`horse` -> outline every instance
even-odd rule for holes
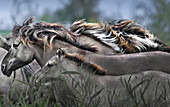
[[[10,51],[8,50],[12,47],[11,46],[18,37],[17,30],[18,32],[19,26],[20,25],[15,25],[13,29],[12,28],[12,32],[11,32],[7,35],[4,37],[1,35],[0,36],[0,47],[6,51]],[[37,71],[39,68],[40,70],[40,68],[36,61],[34,61],[29,65],[28,66],[29,66],[28,69],[30,68],[34,71]],[[28,67],[26,66],[25,66],[26,69]],[[29,71],[28,72],[29,74]]]
[[[15,102],[19,101],[20,97],[23,96],[23,93],[20,92],[25,91],[28,89],[28,86],[22,83],[22,82],[26,83],[29,83],[30,79],[30,78],[34,73],[32,69],[29,65],[27,65],[21,68],[16,70],[14,74],[10,77],[6,77],[1,71],[0,74],[0,82],[1,80],[0,87],[0,97],[1,101],[2,101],[1,104],[5,105],[3,106],[8,106],[8,104],[12,104],[9,102]],[[5,49],[0,49],[1,58],[2,57],[3,57],[7,51],[3,50]],[[0,64],[2,60],[3,59],[0,59]],[[4,100],[4,103],[2,103],[3,102]],[[19,81],[23,81],[21,82]]]
[[[16,35],[12,36],[11,34],[8,35],[4,38],[1,34],[0,37],[0,47],[2,48],[1,51],[2,56],[1,54],[2,57],[6,52],[3,51],[6,50],[4,51],[9,51],[10,47],[11,49],[11,45],[15,40],[17,38]],[[31,65],[27,65],[19,69],[17,69],[17,73],[19,71],[21,71],[21,74],[19,75],[26,76],[21,78],[27,79],[27,83],[29,80],[28,78],[30,78],[30,75],[34,73],[34,70],[29,66]],[[14,78],[12,79],[15,79],[15,75],[14,73]]]
[[[112,63],[114,63],[114,60],[112,60],[113,54],[114,53],[116,49],[111,48],[107,45],[108,43],[100,41],[90,41],[94,43],[86,43],[86,41],[82,41],[76,38],[80,38],[82,37],[79,35],[75,35],[70,31],[69,31],[62,25],[56,23],[52,23],[38,22],[31,26],[29,24],[32,22],[33,18],[30,18],[30,19],[23,23],[23,25],[18,27],[17,31],[18,37],[15,41],[10,49],[4,58],[1,65],[1,71],[2,71],[4,75],[10,76],[12,73],[12,71],[17,69],[32,62],[34,59],[38,62],[41,67],[43,67],[48,60],[54,55],[55,55],[55,51],[60,48],[67,48],[69,52],[78,53],[82,55],[84,57],[89,59],[89,60],[93,59],[93,63],[97,63],[100,67],[105,69],[108,73],[113,75],[126,74],[133,72],[139,72],[141,68],[141,70],[160,70],[160,68],[162,68],[163,72],[167,72],[169,73],[168,67],[163,67],[168,63],[165,63],[165,65],[161,65],[162,67],[155,67],[155,65],[150,64],[150,60],[145,60],[142,64],[137,61],[139,57],[138,58],[136,54],[134,58],[135,59],[133,59],[133,55],[128,55],[131,56],[133,60],[135,60],[133,63],[137,63],[141,65],[140,69],[131,69],[132,71],[128,70],[128,72],[123,71],[125,70],[120,70],[120,72],[119,73],[119,68],[115,69],[116,68],[112,67]],[[135,34],[140,34],[139,31],[144,33],[143,34],[145,37],[144,41],[142,36],[140,40],[138,36],[133,38],[132,36],[131,38],[132,45],[129,41],[128,43],[127,41],[131,39],[127,39],[124,38],[127,37],[125,36],[118,36],[118,32],[115,37],[124,39],[127,43],[123,43],[123,41],[118,42],[118,45],[115,47],[119,46],[120,45],[125,52],[126,53],[134,52],[138,52],[143,50],[145,49],[149,51],[149,49],[152,50],[157,49],[158,51],[161,50],[168,51],[169,47],[168,47],[161,42],[158,42],[158,40],[152,38],[146,31],[142,31],[141,29],[137,28],[138,32]],[[110,55],[109,59],[108,57],[104,60],[105,56],[104,55],[102,61],[98,61],[102,59],[97,59],[93,58],[93,54]],[[89,32],[97,27],[89,24],[88,25],[86,29],[86,25],[85,27],[85,32],[87,28],[90,28]],[[114,31],[110,29],[111,34],[109,34],[109,36],[113,37],[115,36],[110,36],[115,33]],[[90,37],[86,36],[87,37],[86,39],[92,39],[92,37]],[[134,28],[133,23],[131,29]],[[123,44],[127,44],[129,45],[127,45],[123,46]],[[143,65],[148,64],[147,67]],[[118,25],[123,23],[119,22]],[[101,28],[100,23],[98,26]],[[168,58],[167,58],[165,62],[167,62]],[[85,36],[82,35],[83,39]],[[73,28],[75,27],[71,26],[73,30]],[[99,42],[101,44],[98,46]],[[117,57],[122,57],[118,55]],[[120,65],[121,63],[123,61],[120,61]],[[108,53],[112,53],[111,55]],[[160,59],[159,57],[156,59]],[[127,30],[126,33],[128,33]],[[114,27],[116,26],[115,24]],[[125,28],[127,27],[126,25]],[[106,28],[108,27],[103,27]]]
[[[29,83],[31,77],[34,73],[34,71],[30,65],[27,65],[23,67],[16,70],[15,71],[14,75],[10,77],[8,77],[4,76],[2,72],[0,72],[0,78],[1,82],[0,87],[1,87],[0,89],[1,102],[2,100],[6,101],[3,103],[6,104],[10,102],[9,99],[14,102],[18,101],[21,98],[19,97],[24,95],[20,92],[23,91],[25,91],[27,88],[28,87],[24,84],[18,81],[26,82],[24,83]],[[12,35],[10,34],[5,37],[4,37],[0,35],[0,47],[1,47],[0,51],[1,55],[1,59],[0,62],[1,62],[3,57],[7,51],[11,48],[11,44],[14,42],[17,37],[15,34],[14,29],[11,33],[15,35]],[[6,98],[5,99],[1,98],[2,97]],[[12,94],[14,95],[11,95]]]
[[[54,89],[54,92],[57,96],[58,102],[63,106],[72,106],[77,107],[81,105],[87,106],[91,106],[96,104],[99,106],[119,106],[123,104],[123,103],[130,106],[133,106],[135,101],[139,103],[137,104],[141,106],[146,103],[142,101],[159,102],[156,104],[161,105],[161,102],[157,100],[163,92],[162,87],[164,87],[164,91],[168,90],[168,83],[170,76],[165,73],[162,73],[158,71],[152,71],[142,72],[137,74],[117,76],[104,75],[100,75],[104,73],[104,72],[91,62],[77,54],[69,53],[62,49],[58,49],[56,55],[51,58],[36,75],[39,77],[38,81],[46,79],[46,81],[51,81],[51,85]],[[139,53],[140,57],[144,58],[151,55],[156,52],[152,52],[148,53]],[[127,54],[123,56],[125,61],[129,61],[129,55]],[[126,63],[125,69],[132,64]],[[166,52],[159,52],[156,54],[164,54]],[[148,101],[149,96],[153,97]],[[119,99],[114,102],[114,101],[117,97]],[[113,59],[117,59],[116,55]],[[96,76],[96,73],[101,74]],[[120,66],[119,64],[115,66]],[[169,99],[166,100],[169,101]],[[137,55],[139,54],[134,54]],[[157,57],[159,56],[154,56]]]
[[[30,19],[22,25],[18,31],[18,37],[12,45],[9,51],[7,52],[10,53],[17,54],[18,56],[23,56],[22,58],[16,58],[16,60],[10,61],[15,62],[16,65],[12,65],[9,70],[8,67],[2,62],[1,70],[5,75],[10,76],[13,70],[14,70],[28,64],[29,63],[36,59],[37,61],[40,65],[42,67],[48,60],[50,58],[54,55],[56,49],[66,47],[72,48],[69,50],[73,50],[76,48],[71,45],[78,47],[78,48],[88,50],[94,52],[96,51],[96,47],[94,47],[88,44],[81,44],[74,39],[65,28],[61,25],[55,24],[41,23],[37,23],[33,26],[29,26],[28,23],[33,21],[29,21],[34,19]],[[22,51],[18,52],[14,50],[18,48],[19,49],[23,49],[26,51]],[[56,43],[57,41],[57,44],[54,45],[54,41]],[[25,34],[31,36],[24,36]],[[6,73],[7,73],[6,70],[9,71],[7,75]],[[21,59],[26,59],[22,61],[21,60]],[[37,47],[37,49],[33,49],[36,47]],[[12,63],[9,65],[13,64],[15,63]],[[3,58],[6,59],[6,58],[7,57]],[[8,59],[7,63],[9,61]],[[26,32],[24,31],[27,30]],[[29,50],[32,49],[34,50]],[[19,62],[21,61],[22,63]]]

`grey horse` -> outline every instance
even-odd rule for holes
[[[27,90],[28,86],[18,81],[22,81],[26,83],[29,83],[30,78],[34,73],[33,69],[28,65],[25,66],[19,69],[17,69],[15,73],[10,77],[8,77],[4,76],[2,72],[0,72],[0,82],[1,80],[0,89],[0,98],[2,102],[4,99],[5,103],[4,101],[4,106],[7,106],[7,102],[8,104],[12,101],[15,102],[19,100],[20,96],[22,96],[21,91],[21,90],[23,91]],[[0,61],[1,63],[2,59],[7,51],[9,51],[10,48],[12,43],[16,38],[17,37],[9,37],[9,35],[5,36],[7,37],[5,38],[0,35],[0,44],[1,50],[0,48],[1,59]],[[10,94],[14,93],[13,94],[13,95]],[[10,98],[10,102],[9,100]]]
[[[59,103],[60,103],[64,106],[71,106],[75,107],[84,106],[93,106],[95,105],[104,107],[113,106],[123,106],[123,104],[130,106],[134,106],[135,102],[140,106],[144,106],[148,101],[155,102],[152,106],[160,106],[165,104],[159,99],[162,94],[165,91],[169,90],[168,82],[170,78],[170,76],[165,73],[162,73],[158,71],[152,71],[142,72],[137,74],[117,76],[101,75],[97,74],[101,74],[101,70],[91,62],[87,60],[76,54],[68,53],[61,49],[59,49],[56,55],[51,58],[36,75],[39,77],[38,81],[43,80],[50,81],[52,86],[54,90],[54,94]],[[161,52],[153,52],[149,53],[139,53],[138,57],[146,59],[146,57],[154,54],[154,53],[162,57],[167,53]],[[129,59],[129,54],[121,57],[126,61],[130,60]],[[126,62],[125,68],[131,65],[131,63]],[[167,97],[167,102],[169,101],[168,92],[165,96]],[[113,67],[121,67],[119,64]],[[117,60],[117,57],[112,58]],[[96,55],[97,58],[101,56]],[[150,95],[152,97],[149,101]],[[135,57],[138,54],[134,54]],[[154,56],[157,57],[159,56]]]
[[[147,60],[147,58],[142,59],[139,55],[129,55],[130,57],[128,63],[131,62],[132,65],[127,67],[126,66],[126,60],[120,60],[122,56],[113,56],[113,54],[116,54],[115,49],[111,48],[106,41],[96,40],[92,39],[92,37],[86,36],[82,36],[82,40],[80,35],[75,35],[69,31],[63,26],[59,24],[54,23],[52,24],[43,22],[39,22],[31,26],[29,25],[33,20],[31,17],[28,21],[24,22],[22,26],[19,26],[16,31],[19,37],[15,41],[10,49],[4,58],[1,65],[1,70],[4,75],[10,76],[13,71],[23,66],[28,64],[35,59],[42,68],[48,60],[54,55],[57,49],[62,48],[67,48],[69,52],[82,54],[80,56],[87,58],[93,62],[93,63],[97,64],[102,68],[107,71],[109,75],[120,75],[143,71],[148,70],[161,70],[169,73],[169,69],[166,65],[169,58],[164,59],[165,58],[156,57],[157,55],[149,56],[152,60],[156,60],[152,65],[151,60]],[[117,35],[117,39],[121,38],[126,40],[123,42],[122,40],[118,42],[117,46],[119,46],[120,50],[126,50],[126,53],[135,52],[145,51],[158,50],[167,51],[168,53],[169,48],[167,45],[153,38],[150,33],[144,31],[136,25],[130,28],[130,34],[136,33],[132,30],[138,30],[135,36],[131,39],[132,44],[128,44],[131,42],[127,42],[130,38],[129,35],[125,35],[123,37],[119,37],[123,35],[118,35],[113,29],[109,29],[110,25],[108,25],[109,27],[103,27],[103,25],[99,25],[93,24],[84,25],[84,34],[87,33],[92,32],[100,31],[101,35],[103,35],[103,30],[101,33],[101,29],[108,30],[110,30],[108,36],[114,36],[113,34]],[[72,25],[72,30],[78,32],[82,25],[77,25],[77,23],[74,25],[75,29]],[[96,54],[107,55],[101,59],[93,56]],[[166,61],[159,66],[157,66],[159,62],[158,59],[163,59]],[[118,64],[122,65],[122,67],[118,69],[115,65]],[[130,25],[134,25],[133,23],[128,26],[124,26],[126,29],[130,27]],[[115,57],[121,57],[117,60],[113,61]],[[126,23],[124,22],[119,22],[120,25]],[[91,43],[87,43],[86,38],[89,42],[89,38]],[[125,39],[126,36],[128,36],[129,39]],[[138,56],[137,59],[132,56]],[[142,34],[140,35],[136,37],[137,34]],[[165,57],[167,56],[170,54],[166,54]],[[139,66],[137,68],[133,66]],[[95,33],[98,35],[99,32]],[[95,29],[99,27],[100,29]],[[127,69],[122,69],[126,67]],[[145,38],[142,36],[146,36]],[[116,25],[113,26],[116,27]],[[114,44],[109,44],[112,45]],[[129,67],[129,71],[128,68]]]

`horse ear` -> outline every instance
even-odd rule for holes
[[[33,16],[31,17],[27,20],[24,21],[23,26],[26,25],[28,25],[34,22],[35,17]]]
[[[14,26],[12,30],[13,36],[17,36],[15,37],[19,36],[17,35],[19,31],[21,28],[21,26],[17,24],[15,25]]]

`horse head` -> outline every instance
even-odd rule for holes
[[[106,70],[103,69],[103,68],[96,64],[92,62],[87,60],[87,59],[82,56],[78,54],[67,52],[68,51],[63,48],[61,49],[62,48],[58,49],[56,52],[56,55],[54,56],[49,60],[48,61],[46,64],[46,66],[50,67],[55,66],[56,66],[60,65],[60,67],[62,66],[64,69],[64,71],[79,71],[79,68],[85,70],[85,72],[88,72],[86,71],[100,75],[105,75],[106,71]]]
[[[34,52],[32,52],[28,46],[23,44],[18,37],[11,46],[11,47],[6,55],[3,60],[1,64],[1,71],[2,71],[4,75],[10,76],[13,73],[11,72],[23,66],[28,64],[29,63],[33,61],[34,56]]]
[[[92,45],[86,44],[82,44],[76,40],[72,34],[63,26],[59,24],[54,23],[54,24],[51,23],[39,22],[32,25],[28,25],[32,22],[33,19],[31,17],[30,19],[23,23],[23,25],[19,25],[14,27],[14,29],[10,35],[9,33],[9,37],[11,35],[15,36],[16,34],[18,37],[14,42],[3,60],[2,64],[2,71],[5,75],[10,76],[13,70],[15,70],[29,63],[35,59],[36,59],[40,66],[42,67],[51,57],[55,55],[56,50],[59,48],[63,48],[67,47],[71,49],[73,46],[75,50],[75,47],[79,48],[83,50],[87,50],[90,51],[95,52],[98,50]]]

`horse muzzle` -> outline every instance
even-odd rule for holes
[[[8,76],[9,78],[11,76],[12,72],[11,70],[7,70],[7,65],[6,64],[2,64],[1,69],[1,70],[3,74]]]
[[[5,72],[7,67],[4,63],[1,67],[1,70],[4,75],[5,75]]]

